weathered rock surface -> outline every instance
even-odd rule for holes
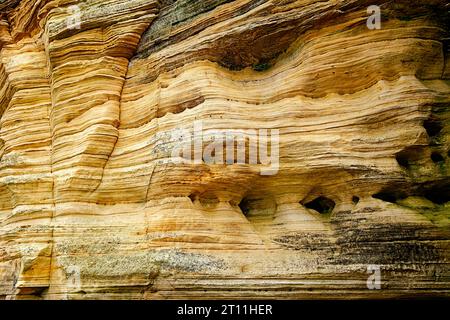
[[[8,299],[241,298],[367,298],[450,296],[449,246],[450,238],[450,96],[449,7],[447,1],[279,0],[83,0],[0,0],[0,297]],[[279,129],[280,166],[276,175],[260,175],[260,164],[183,164],[171,162],[172,132],[201,120],[204,130]],[[382,29],[370,30],[366,24],[369,5],[379,5],[382,13]],[[367,290],[368,265],[380,267],[382,290]]]

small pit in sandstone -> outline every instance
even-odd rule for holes
[[[409,147],[401,151],[395,155],[397,163],[402,167],[408,170],[410,170],[413,165],[417,165],[425,154],[424,153],[425,148],[418,146],[412,146],[414,147]]]
[[[408,168],[409,166],[409,164],[408,157],[404,154],[401,153],[396,155],[396,159],[398,163],[401,167]]]
[[[443,127],[440,121],[437,119],[433,117],[431,117],[427,120],[425,120],[423,125],[427,132],[427,133],[430,137],[434,137],[438,135],[441,131],[443,128]]]
[[[440,163],[445,161],[443,156],[439,153],[437,152],[433,152],[431,155],[431,160],[435,163]]]
[[[360,199],[358,196],[353,196],[352,199],[353,204],[355,204],[355,205],[359,203]]]
[[[336,204],[333,200],[323,196],[320,196],[312,201],[305,204],[304,205],[306,208],[315,210],[321,214],[331,214],[334,209]]]
[[[248,215],[250,211],[250,202],[247,198],[243,198],[239,205],[238,205],[242,212],[245,216],[249,216]]]
[[[219,203],[220,202],[218,198],[214,195],[209,194],[207,195],[202,195],[199,199],[199,200],[201,204],[204,208],[215,208]]]
[[[450,202],[450,183],[446,182],[441,182],[443,183],[439,183],[435,184],[423,191],[425,198],[426,198],[434,203],[441,205],[446,204],[444,203]]]
[[[188,196],[190,199],[193,204],[197,198],[197,194],[193,193]]]
[[[374,198],[387,202],[391,203],[395,203],[399,200],[406,198],[407,196],[405,193],[399,190],[384,190],[380,192],[371,196]]]

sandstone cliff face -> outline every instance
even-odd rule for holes
[[[8,299],[36,298],[53,299],[145,298],[377,298],[407,296],[448,296],[450,292],[449,252],[450,230],[450,95],[449,8],[447,1],[231,0],[0,0],[0,297]],[[263,161],[230,164],[172,161],[172,150],[180,145],[173,133],[201,122],[203,133],[218,130],[279,132],[279,169],[262,175]],[[381,7],[381,29],[368,29],[368,6]],[[380,270],[381,290],[367,289],[368,270]]]

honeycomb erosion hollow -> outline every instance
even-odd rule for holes
[[[450,233],[450,63],[449,6],[447,1],[279,0],[84,0],[0,0],[0,299],[113,299],[236,298],[337,298],[448,297],[450,293],[449,249]],[[271,174],[261,174],[263,160],[241,162],[173,161],[173,150],[184,138],[174,139],[174,132],[191,128],[200,122],[203,132],[226,131],[278,132],[279,168]],[[369,29],[367,8],[373,4],[381,8],[381,28]],[[381,290],[368,290],[368,269],[380,269]],[[200,141],[201,152],[207,142]]]

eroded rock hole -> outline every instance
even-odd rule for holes
[[[371,196],[374,198],[387,202],[391,203],[395,203],[399,200],[407,198],[407,194],[400,190],[384,190],[380,192]]]
[[[328,214],[332,212],[336,205],[334,201],[326,197],[322,196],[320,196],[314,200],[303,205],[307,208],[312,209],[322,214]]]
[[[203,197],[200,197],[199,201],[203,207],[210,208],[217,206],[219,203],[220,202],[218,198],[214,196],[207,196]]]
[[[397,199],[395,196],[395,195],[387,193],[377,193],[372,196],[373,198],[385,201],[385,202],[396,203]]]
[[[359,197],[355,196],[353,196],[352,199],[352,201],[355,205],[359,203],[360,199]]]
[[[437,204],[444,204],[450,201],[450,183],[446,183],[448,184],[437,184],[428,189],[424,191],[424,196],[429,200]]]
[[[199,204],[203,207],[207,209],[211,209],[216,207],[219,203],[220,202],[218,198],[215,194],[210,192],[204,193],[195,192],[191,194],[190,193],[189,197],[192,202],[193,203],[198,201]]]
[[[432,117],[425,121],[423,125],[427,132],[427,133],[430,137],[434,137],[438,135],[441,131],[443,128],[443,127],[440,121],[437,119],[433,117]]]
[[[440,153],[436,152],[434,152],[431,154],[431,158],[434,163],[437,163],[444,162],[444,158],[443,157]]]
[[[242,212],[245,216],[249,216],[248,215],[250,211],[250,202],[247,198],[243,198],[239,205],[238,205]]]
[[[396,160],[400,166],[404,168],[409,170],[414,165],[420,162],[421,158],[422,160],[424,156],[426,156],[425,152],[425,148],[421,146],[413,146],[407,148],[400,152],[396,154]]]
[[[197,198],[197,194],[193,193],[194,194],[190,194],[189,197],[192,203],[194,203]]]
[[[407,154],[403,153],[400,153],[396,155],[396,160],[400,166],[405,168],[409,168],[410,165],[409,162]]]

